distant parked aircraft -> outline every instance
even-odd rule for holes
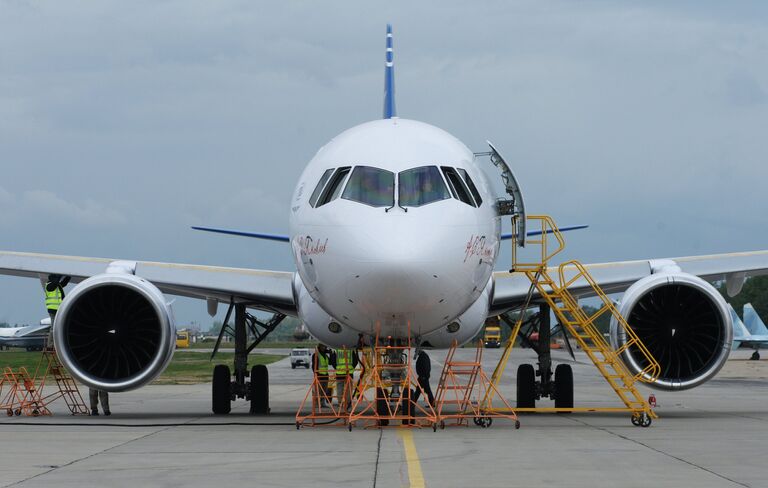
[[[40,325],[22,327],[6,328],[0,328],[0,346],[13,347],[22,347],[27,349],[27,351],[42,350],[50,328],[50,318],[41,319]]]
[[[760,360],[759,350],[761,346],[768,346],[768,329],[759,317],[751,304],[744,305],[743,309],[744,323],[739,317],[733,308],[728,304],[733,323],[733,344],[732,349],[736,349],[743,345],[753,348],[754,352],[750,359],[753,360]]]
[[[752,305],[749,303],[744,305],[743,312],[743,318],[744,324],[750,335],[750,340],[746,341],[741,341],[747,343],[755,349],[751,359],[756,360],[760,359],[759,350],[760,346],[768,346],[768,329],[759,316]]]

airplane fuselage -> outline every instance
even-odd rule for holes
[[[314,336],[332,345],[355,345],[359,334],[403,337],[410,335],[437,347],[449,345],[454,338],[463,343],[477,333],[487,314],[492,285],[491,276],[499,250],[500,228],[492,187],[467,147],[445,131],[421,122],[395,118],[372,121],[349,129],[321,148],[305,169],[293,195],[290,220],[292,253],[299,274],[295,285],[300,315]]]

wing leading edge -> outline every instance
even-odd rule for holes
[[[724,280],[730,276],[742,273],[746,277],[768,274],[768,251],[753,251],[712,255],[683,257],[660,260],[655,259],[606,263],[587,264],[586,268],[605,293],[618,293],[624,291],[636,281],[653,274],[656,262],[674,262],[683,272],[698,276],[710,282]],[[519,306],[524,301],[530,286],[528,279],[524,276],[507,272],[494,272],[494,292],[490,314],[498,314]],[[575,283],[568,289],[573,295],[584,298],[592,295],[592,288],[582,280]],[[557,268],[551,268],[550,271],[557,275]]]
[[[151,282],[163,292],[172,295],[203,299],[214,299],[226,303],[233,299],[238,302],[244,302],[255,308],[280,312],[291,315],[297,314],[293,296],[293,272],[285,272],[158,262],[136,261],[130,262],[135,274]],[[96,258],[0,251],[0,275],[9,275],[43,279],[49,274],[67,275],[72,277],[72,282],[77,283],[89,277],[104,273],[110,265],[119,260]]]

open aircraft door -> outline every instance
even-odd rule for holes
[[[491,151],[485,154],[490,156],[491,163],[501,171],[501,176],[504,183],[506,192],[511,198],[510,200],[498,200],[497,205],[499,215],[511,215],[513,228],[514,239],[518,246],[525,247],[526,227],[526,215],[523,195],[519,183],[511,169],[499,152],[491,142],[487,141]]]

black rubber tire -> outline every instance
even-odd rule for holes
[[[760,360],[760,355],[758,351],[756,351],[751,355],[750,360]]]
[[[296,364],[293,364],[292,362],[291,367],[292,369],[296,369]]]
[[[269,405],[269,387],[268,370],[266,365],[257,365],[252,367],[250,378],[250,414],[268,414],[270,410]]]
[[[574,404],[573,376],[572,367],[568,364],[560,364],[555,368],[554,382],[555,408],[573,408]],[[558,412],[561,413],[571,413],[569,412]]]
[[[536,387],[535,382],[535,370],[532,364],[522,364],[518,366],[517,375],[517,408],[535,408],[535,391]]]
[[[231,391],[230,387],[231,381],[230,368],[225,365],[216,365],[213,372],[212,393],[212,410],[214,414],[219,415],[229,414],[231,410]]]
[[[305,369],[309,369],[309,364],[305,364]]]

